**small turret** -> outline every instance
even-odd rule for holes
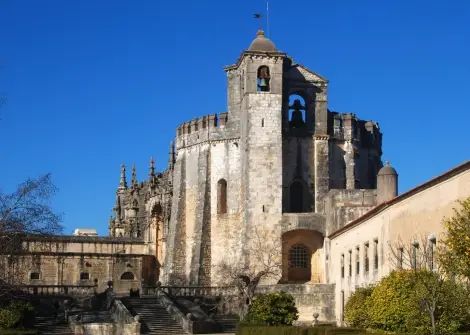
[[[121,191],[127,189],[126,172],[126,168],[124,164],[122,164],[121,167],[120,178],[120,182],[118,190]]]
[[[382,204],[380,203],[386,202],[394,198],[398,195],[398,175],[395,169],[391,166],[389,162],[386,162],[384,166],[379,170],[377,177],[377,204]]]
[[[155,176],[155,162],[152,156],[150,160],[149,173],[149,180],[153,180],[153,179]]]

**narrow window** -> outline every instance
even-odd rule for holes
[[[344,254],[341,254],[341,278],[344,278]]]
[[[412,245],[412,267],[413,269],[417,269],[418,266],[417,261],[418,251],[419,247],[419,243],[415,241]]]
[[[258,68],[257,75],[257,91],[262,92],[269,92],[270,90],[270,74],[269,67],[265,66],[262,66]]]
[[[135,278],[133,273],[131,272],[124,272],[121,276],[121,280],[134,280],[134,278]]]
[[[87,272],[81,272],[80,275],[80,280],[89,280],[90,276],[89,278],[89,273]]]
[[[264,117],[261,121],[261,127],[264,127]]]
[[[349,273],[349,277],[352,277],[352,250],[349,250],[349,267],[348,265]]]
[[[356,275],[359,275],[360,273],[360,248],[358,245],[356,248]]]
[[[368,273],[369,271],[369,243],[366,243],[364,246],[364,264],[365,272]]]
[[[378,270],[379,259],[378,258],[378,241],[376,238],[374,241],[374,269],[377,270]]]
[[[30,279],[33,280],[39,280],[40,278],[40,273],[38,272],[31,272],[30,275]]]
[[[227,183],[225,179],[221,179],[218,181],[217,190],[217,213],[219,214],[223,214],[227,213]]]
[[[402,247],[401,246],[398,250],[398,266],[401,270],[403,267],[403,262],[404,252],[404,248]]]
[[[435,266],[435,256],[436,242],[436,238],[433,236],[432,235],[429,239],[429,268],[431,271],[434,270]]]

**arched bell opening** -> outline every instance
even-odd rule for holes
[[[323,235],[316,231],[301,229],[287,232],[282,235],[282,277],[281,282],[288,283],[303,283],[307,282],[320,283],[322,280],[322,268],[320,255],[323,245]]]
[[[306,126],[307,120],[307,109],[305,99],[301,95],[297,94],[291,94],[289,97],[289,102],[288,119],[290,128],[302,128]]]

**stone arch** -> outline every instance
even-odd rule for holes
[[[307,282],[321,282],[321,274],[322,268],[319,255],[323,245],[323,235],[317,231],[302,229],[288,231],[282,235],[282,282],[300,283]]]
[[[289,95],[289,105],[287,118],[288,118],[290,128],[301,128],[305,126],[307,121],[307,107],[306,100],[304,97],[302,92],[296,92]]]
[[[260,92],[269,92],[270,90],[270,71],[268,66],[264,65],[263,65],[258,68],[257,73],[257,91]]]
[[[227,181],[224,179],[220,179],[217,184],[217,213],[220,214],[226,214],[227,212]]]
[[[121,275],[120,279],[123,280],[134,280],[135,278],[134,274],[132,272],[128,271],[126,272],[125,272]]]

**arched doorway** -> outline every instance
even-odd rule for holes
[[[282,282],[296,283],[315,282],[321,282],[321,274],[322,268],[319,255],[323,247],[323,235],[318,231],[303,229],[299,229],[287,232],[282,235],[282,244],[283,254],[282,259]]]

